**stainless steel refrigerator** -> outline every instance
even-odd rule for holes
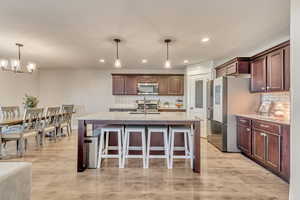
[[[208,104],[207,108],[208,118],[207,123],[208,138],[208,142],[212,144],[222,151],[225,152],[239,152],[237,145],[236,118],[235,114],[244,114],[256,112],[259,106],[260,102],[260,94],[251,94],[249,90],[250,78],[225,77],[221,77],[216,79],[212,80],[207,83],[207,100]]]

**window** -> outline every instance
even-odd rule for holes
[[[198,108],[203,108],[203,80],[197,80],[195,83],[195,107]]]

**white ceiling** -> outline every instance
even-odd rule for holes
[[[112,63],[115,53],[115,47],[110,39],[117,36],[125,40],[120,46],[120,56],[124,67],[133,68],[145,67],[150,68],[162,68],[162,64],[165,58],[165,46],[160,42],[164,38],[170,36],[176,39],[170,50],[170,55],[174,67],[183,67],[183,59],[188,59],[192,63],[221,58],[256,48],[260,44],[289,34],[289,0],[279,0],[155,0],[45,0],[7,0],[1,2],[0,21],[0,57],[12,57],[16,55],[15,41],[25,43],[23,58],[27,60],[37,61],[39,67],[79,67],[83,68],[94,67],[112,67]],[[207,36],[212,39],[207,43],[202,43],[201,38]],[[143,58],[149,59],[147,64],[140,64]],[[103,65],[97,60],[104,58],[107,62]]]

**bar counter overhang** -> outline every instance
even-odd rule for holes
[[[83,116],[77,118],[78,122],[78,147],[77,170],[79,172],[83,172],[87,167],[87,150],[84,144],[84,139],[87,135],[87,127],[89,126],[93,127],[97,126],[113,124],[114,125],[146,125],[144,126],[153,125],[181,125],[192,126],[194,131],[194,154],[193,171],[200,174],[200,127],[201,119],[188,112],[163,112],[159,114],[132,114],[125,112],[101,112],[99,113],[91,114]]]

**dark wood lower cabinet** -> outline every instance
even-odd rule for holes
[[[269,167],[278,172],[280,172],[280,161],[281,163],[280,154],[280,138],[281,136],[273,134],[268,134],[267,132],[266,141],[266,163]]]
[[[249,119],[238,117],[237,120],[237,142],[238,146],[243,153],[243,154],[247,156],[279,176],[288,182],[289,182],[290,172],[290,135],[289,137],[290,127],[287,125],[282,125],[275,123],[266,122],[258,120],[253,119]],[[243,123],[244,121],[249,123]],[[279,127],[276,129],[273,127]]]
[[[263,162],[265,161],[266,149],[265,134],[256,130],[254,130],[253,133],[253,141],[252,145],[253,151],[253,157],[258,160],[258,161]]]
[[[250,128],[242,125],[238,125],[238,136],[237,134],[238,142],[238,147],[243,150],[243,152],[249,155],[251,155],[251,140],[252,142],[251,130]]]

